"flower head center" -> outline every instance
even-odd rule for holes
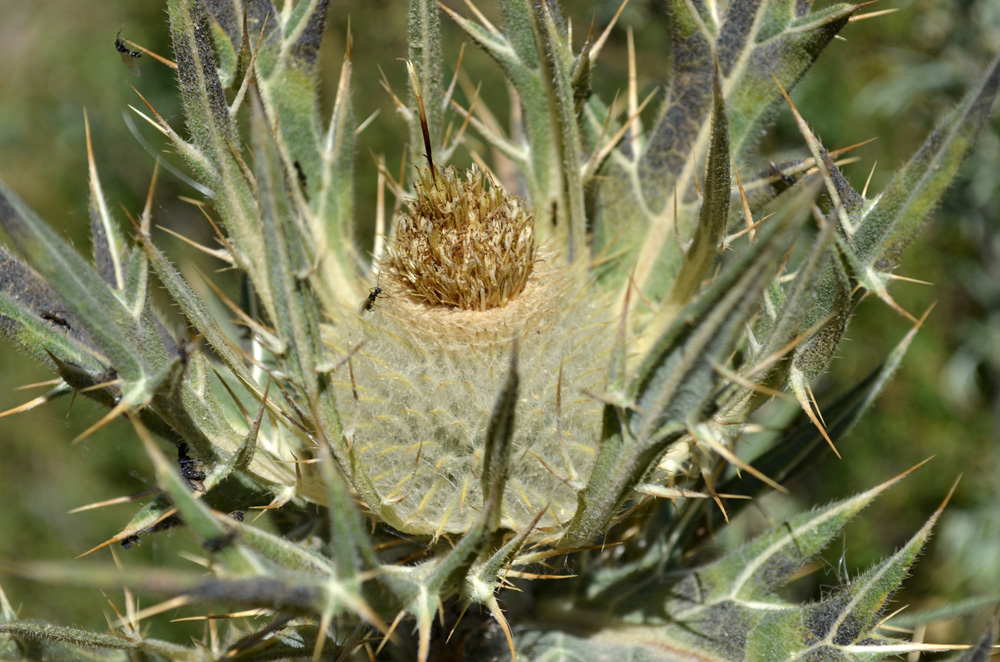
[[[474,167],[464,172],[452,167],[433,170],[419,168],[415,188],[417,196],[409,201],[409,210],[396,223],[395,240],[388,249],[384,264],[396,282],[403,286],[413,300],[429,305],[481,311],[504,306],[524,290],[535,262],[534,212],[520,200],[486,178]]]

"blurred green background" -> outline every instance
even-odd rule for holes
[[[932,463],[886,495],[845,532],[847,570],[863,569],[904,542],[936,508],[959,473],[965,475],[931,545],[896,602],[921,606],[1000,590],[1000,451],[1000,122],[996,113],[924,235],[905,254],[898,274],[933,282],[932,287],[899,283],[892,292],[915,315],[938,303],[896,378],[866,420],[840,446],[844,459],[829,458],[793,485],[791,498],[764,502],[772,517],[866,489],[935,454]],[[160,136],[126,107],[141,104],[128,85],[133,84],[177,129],[182,125],[173,72],[144,56],[141,78],[133,78],[114,51],[115,33],[170,57],[165,11],[159,3],[120,0],[27,2],[0,1],[0,178],[87,253],[87,186],[83,110],[89,113],[97,162],[109,203],[139,212],[155,158],[142,147],[122,116],[129,114],[154,153],[165,148]],[[877,161],[871,190],[876,192],[969,87],[1000,47],[1000,3],[993,1],[888,0],[871,10],[899,9],[898,13],[850,24],[792,95],[796,105],[830,149],[878,137],[845,172],[859,189]],[[69,441],[102,414],[90,402],[65,400],[0,421],[0,559],[70,559],[113,535],[135,507],[123,506],[69,516],[66,512],[79,505],[139,491],[153,485],[149,464],[128,425],[117,421],[77,446]],[[349,19],[354,41],[354,105],[357,118],[382,113],[361,136],[357,156],[359,222],[374,218],[374,154],[384,154],[388,163],[398,164],[406,140],[404,127],[379,83],[381,64],[398,95],[406,91],[400,58],[405,56],[405,3],[401,0],[334,0],[322,57],[325,77],[319,94],[328,109],[336,87]],[[626,27],[635,30],[641,96],[666,82],[666,19],[657,0],[632,0],[603,54],[594,87],[606,100],[627,84]],[[872,300],[861,307],[830,373],[816,385],[819,397],[836,395],[869,372],[909,329],[908,322]],[[106,604],[96,591],[48,586],[7,578],[1,583],[23,616],[103,629]],[[161,173],[153,221],[196,237],[208,237],[204,224],[177,196],[197,194],[171,174]],[[51,377],[43,369],[9,349],[0,351],[0,411],[18,405],[43,391],[13,389]],[[579,47],[593,16],[602,30],[619,2],[563,2]],[[762,160],[806,152],[786,111],[773,132],[761,139]],[[163,535],[126,554],[136,562],[176,563],[176,549],[168,549]],[[497,71],[472,47],[462,65],[473,81],[497,81]],[[483,85],[483,98],[502,117],[507,105],[503,85]],[[443,18],[450,64],[455,60],[462,36]],[[177,241],[160,232],[158,241],[179,256]],[[836,585],[838,577],[820,572],[811,583]],[[496,2],[481,2],[485,14],[496,19]],[[839,541],[828,556],[835,567],[842,552]],[[934,633],[940,640],[958,633],[945,629]],[[162,157],[183,168],[175,154]],[[464,14],[461,1],[447,3]]]

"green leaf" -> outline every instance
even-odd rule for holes
[[[640,290],[655,300],[663,298],[681,266],[682,255],[675,238],[684,245],[696,231],[699,179],[709,150],[712,103],[713,56],[718,58],[728,114],[730,147],[738,164],[744,162],[780,97],[771,77],[776,76],[786,88],[794,85],[856,10],[854,5],[839,4],[808,14],[809,4],[785,0],[738,1],[729,3],[721,15],[704,6],[678,0],[666,3],[671,23],[672,66],[665,100],[639,154],[623,145],[605,164],[598,185],[593,253],[615,255],[599,270],[602,281],[621,284],[630,272]]]
[[[928,538],[939,514],[938,512],[895,554],[853,580],[844,590],[829,597],[814,608],[816,614],[822,616],[815,620],[814,634],[831,644],[844,645],[857,642],[877,624],[890,599],[907,575],[909,569]],[[830,620],[824,620],[824,616],[831,616]]]
[[[894,375],[915,336],[915,327],[897,345],[889,354],[884,362],[845,394],[822,408],[828,436],[835,444],[848,436],[854,425],[867,413]],[[805,413],[800,412],[795,421],[770,449],[752,461],[754,467],[781,485],[812,464],[829,449],[828,443]],[[752,496],[757,496],[771,488],[750,472],[742,472],[716,488],[719,493]],[[732,518],[753,501],[735,499],[727,504],[728,516]],[[711,515],[715,530],[724,525],[723,514],[715,508]],[[690,518],[686,524],[703,528],[698,518]]]
[[[666,426],[678,426],[682,429],[698,420],[718,378],[715,366],[727,364],[727,357],[770,278],[769,274],[804,220],[816,191],[814,187],[802,190],[758,236],[755,242],[724,270],[704,292],[678,314],[664,318],[670,324],[660,335],[638,369],[630,390],[639,414],[631,415],[631,424],[638,438],[653,439]]]
[[[273,314],[271,291],[264,273],[264,241],[259,232],[258,214],[253,192],[237,158],[239,141],[218,75],[207,18],[202,4],[196,0],[168,0],[168,10],[175,55],[177,59],[179,85],[185,116],[194,146],[179,150],[205,179],[205,183],[215,192],[217,207],[236,252],[233,256],[247,271],[266,310]],[[249,3],[248,10],[257,4]]]
[[[21,652],[14,657],[5,659],[51,660],[62,662],[81,662],[114,661],[126,662],[132,658],[124,651],[136,651],[141,650],[139,641],[127,637],[93,632],[43,623],[34,622],[15,621],[8,623],[0,624],[0,634],[11,638],[20,644]]]
[[[328,443],[325,439],[319,450],[321,474],[326,488],[328,515],[332,534],[330,539],[333,559],[339,578],[346,580],[350,578],[358,579],[363,570],[372,570],[380,565],[369,538],[364,529],[364,524],[356,510],[347,483],[333,460]]]
[[[577,512],[560,544],[569,546],[585,544],[605,531],[610,519],[638,481],[659,458],[669,445],[709,413],[711,400],[721,378],[716,367],[727,364],[729,356],[771,275],[772,271],[801,223],[816,191],[812,188],[803,190],[759,235],[755,243],[720,274],[706,291],[680,312],[665,331],[661,333],[637,370],[621,408],[606,405],[601,446],[586,488],[580,492]]]
[[[825,327],[832,322],[823,318],[831,306],[839,303],[836,276],[839,265],[834,242],[836,227],[834,222],[827,220],[813,241],[808,253],[796,269],[794,280],[786,295],[785,287],[776,280],[766,295],[761,317],[753,334],[760,344],[754,348],[742,371],[743,376],[754,382],[772,386],[781,382],[787,369],[788,358],[773,360],[798,334],[808,331],[814,324],[823,323]],[[810,344],[822,332],[813,329],[813,338],[807,338],[797,344]],[[847,303],[851,302],[849,288],[846,293]],[[771,367],[760,369],[769,361]]]
[[[261,94],[268,116],[275,119],[280,148],[288,166],[298,161],[307,181],[315,184],[322,181],[323,166],[320,159],[319,146],[322,141],[322,131],[319,125],[317,90],[317,58],[325,20],[327,0],[310,0],[297,4],[291,16],[283,22],[280,12],[266,17],[269,24],[277,24],[280,29],[269,33],[262,43],[257,62],[257,71]],[[255,44],[257,33],[252,31],[251,41]]]
[[[293,193],[291,203],[300,224],[301,239],[313,263],[320,264],[323,278],[312,279],[317,292],[326,302],[343,304],[359,259],[354,243],[354,213],[353,160],[355,151],[354,120],[351,105],[351,78],[350,43],[346,53],[331,119],[325,134],[319,120],[319,101],[318,54],[326,19],[328,0],[311,0],[298,3],[288,17],[272,9],[266,14],[262,5],[251,9],[248,25],[253,46],[262,28],[264,32],[256,62],[256,79],[267,116],[276,128],[276,148],[284,177]],[[321,259],[328,251],[334,259]]]
[[[792,370],[809,380],[822,372],[833,357],[846,330],[852,308],[851,283],[844,265],[838,252],[830,251],[825,253],[812,297],[812,305],[799,309],[800,325],[798,331],[805,333],[817,326],[793,351]]]
[[[217,55],[219,76],[221,85],[225,88],[230,87],[236,78],[239,53],[243,41],[242,26],[242,8],[233,0],[205,0],[204,5],[209,17],[209,22],[214,50]]]
[[[125,243],[119,228],[108,210],[93,156],[89,123],[85,112],[86,137],[90,170],[90,197],[89,210],[94,263],[98,272],[104,281],[113,289],[119,290],[124,287],[124,267],[122,263],[125,253]]]
[[[846,523],[884,491],[898,482],[908,474],[902,474],[866,492],[798,516],[730,553],[721,560],[695,572],[695,578],[684,583],[689,586],[699,585],[700,603],[709,604],[727,601],[751,601],[764,598],[786,583],[812,556],[821,551]]]
[[[0,333],[21,349],[43,363],[59,368],[49,356],[55,355],[63,361],[77,365],[84,370],[96,373],[107,371],[107,359],[100,354],[59,295],[33,270],[4,246],[0,246]]]
[[[226,516],[215,513],[193,493],[188,481],[180,476],[174,463],[168,460],[156,446],[149,435],[137,420],[132,420],[147,452],[153,462],[159,485],[171,498],[185,524],[190,527],[204,546],[215,550],[215,556],[226,568],[228,572],[234,575],[248,574],[259,570],[259,565],[252,556],[241,549],[230,544],[236,537],[238,530],[236,523],[229,520]]]
[[[859,258],[867,269],[883,272],[891,271],[899,255],[922,228],[931,209],[935,206],[974,144],[977,136],[987,120],[1000,88],[1000,56],[991,65],[978,87],[970,91],[960,105],[927,139],[910,161],[900,170],[882,193],[867,205],[858,220],[858,226],[853,238]]]
[[[109,589],[116,589],[126,586],[133,590],[172,596],[189,596],[192,602],[219,602],[235,607],[272,607],[277,604],[288,610],[300,613],[316,613],[322,603],[323,587],[317,584],[315,574],[269,570],[269,576],[251,576],[228,578],[206,577],[204,571],[183,571],[158,567],[131,566],[120,569],[110,564],[37,562],[19,566],[6,565],[0,569],[5,574],[14,574],[45,582]],[[177,646],[174,650],[187,651]]]
[[[60,296],[67,310],[72,313],[87,335],[124,380],[139,382],[143,379],[144,373],[139,350],[132,342],[141,336],[135,321],[91,266],[72,248],[63,241],[16,196],[0,182],[0,223],[21,252],[39,273]]]
[[[726,113],[717,61],[713,81],[713,103],[711,129],[711,139],[703,194],[698,223],[691,246],[684,255],[684,262],[665,305],[670,306],[682,306],[689,302],[701,288],[703,281],[720,250],[727,223],[731,197],[730,188],[730,147]]]
[[[285,347],[282,365],[312,402],[317,398],[319,390],[319,377],[314,369],[321,361],[324,350],[319,337],[318,306],[306,276],[312,265],[309,247],[294,220],[296,216],[286,192],[285,178],[270,131],[261,108],[251,100],[251,129],[253,149],[257,162],[257,184],[261,216],[261,234],[265,238],[267,274],[270,290],[276,294],[273,322]]]
[[[355,136],[355,123],[351,101],[352,89],[352,64],[349,51],[343,63],[333,110],[325,136],[320,146],[322,169],[317,185],[318,190],[311,199],[312,222],[319,247],[338,257],[323,261],[324,278],[318,279],[341,298],[341,305],[351,289],[348,285],[360,262],[355,240],[354,176]]]
[[[896,591],[928,537],[940,513],[940,508],[907,544],[895,554],[853,580],[843,588],[817,603],[806,606],[801,610],[768,614],[750,633],[747,640],[747,659],[758,660],[786,659],[876,660],[921,646],[884,637],[874,631],[890,598]],[[933,650],[933,646],[926,646],[923,650]]]
[[[440,22],[437,2],[433,0],[411,0],[409,4],[408,47],[408,59],[413,65],[418,79],[434,154],[441,154],[444,147],[444,102],[443,63],[445,59],[441,46]],[[414,90],[410,89],[408,103],[410,111],[410,158],[412,163],[421,163],[424,159],[423,149],[424,141]]]
[[[154,246],[147,236],[140,234],[139,239],[143,249],[158,277],[170,294],[172,298],[197,331],[202,334],[230,370],[245,384],[250,385],[255,383],[241,356],[239,355],[235,344],[220,327],[218,322],[210,313],[201,299],[161,251]]]
[[[186,119],[196,147],[208,155],[216,165],[227,159],[219,158],[229,152],[228,144],[236,144],[236,133],[218,74],[205,14],[202,4],[191,0],[169,0],[168,6],[181,95],[184,106]]]
[[[240,530],[240,544],[250,549],[255,553],[282,568],[299,573],[311,573],[324,578],[332,576],[334,568],[329,559],[319,554],[306,549],[300,544],[286,538],[263,530],[247,523],[243,523]]]
[[[639,641],[631,641],[626,633],[608,632],[605,637],[582,637],[558,631],[527,630],[518,632],[516,638],[518,651],[523,658],[535,662],[681,662],[688,659],[701,659],[707,662],[723,659],[698,653],[698,657],[690,657],[694,652],[679,646],[650,628]],[[497,659],[502,658],[498,652]]]

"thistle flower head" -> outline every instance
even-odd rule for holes
[[[533,210],[473,168],[465,172],[452,168],[419,171],[409,211],[400,217],[379,278],[384,295],[372,309],[355,318],[338,343],[345,352],[351,346],[361,347],[351,361],[352,380],[337,381],[342,410],[349,412],[348,434],[354,466],[367,473],[378,498],[378,513],[404,532],[434,534],[466,532],[484,506],[485,496],[480,482],[490,419],[516,340],[521,371],[512,444],[513,461],[499,520],[502,527],[521,530],[544,509],[547,513],[539,525],[550,529],[567,523],[576,510],[575,491],[595,458],[600,417],[600,404],[584,393],[603,390],[612,338],[608,300],[578,286],[557,263],[558,257],[535,246]]]

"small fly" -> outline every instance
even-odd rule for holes
[[[379,295],[383,295],[383,291],[380,287],[380,273],[379,275],[376,286],[372,288],[370,288],[368,296],[362,302],[359,308],[359,313],[363,313],[372,310]]]
[[[142,55],[141,52],[130,50],[126,45],[125,40],[120,39],[120,34],[121,30],[116,34],[115,46],[120,55],[123,62],[132,73],[138,78],[141,74],[137,61]]]

